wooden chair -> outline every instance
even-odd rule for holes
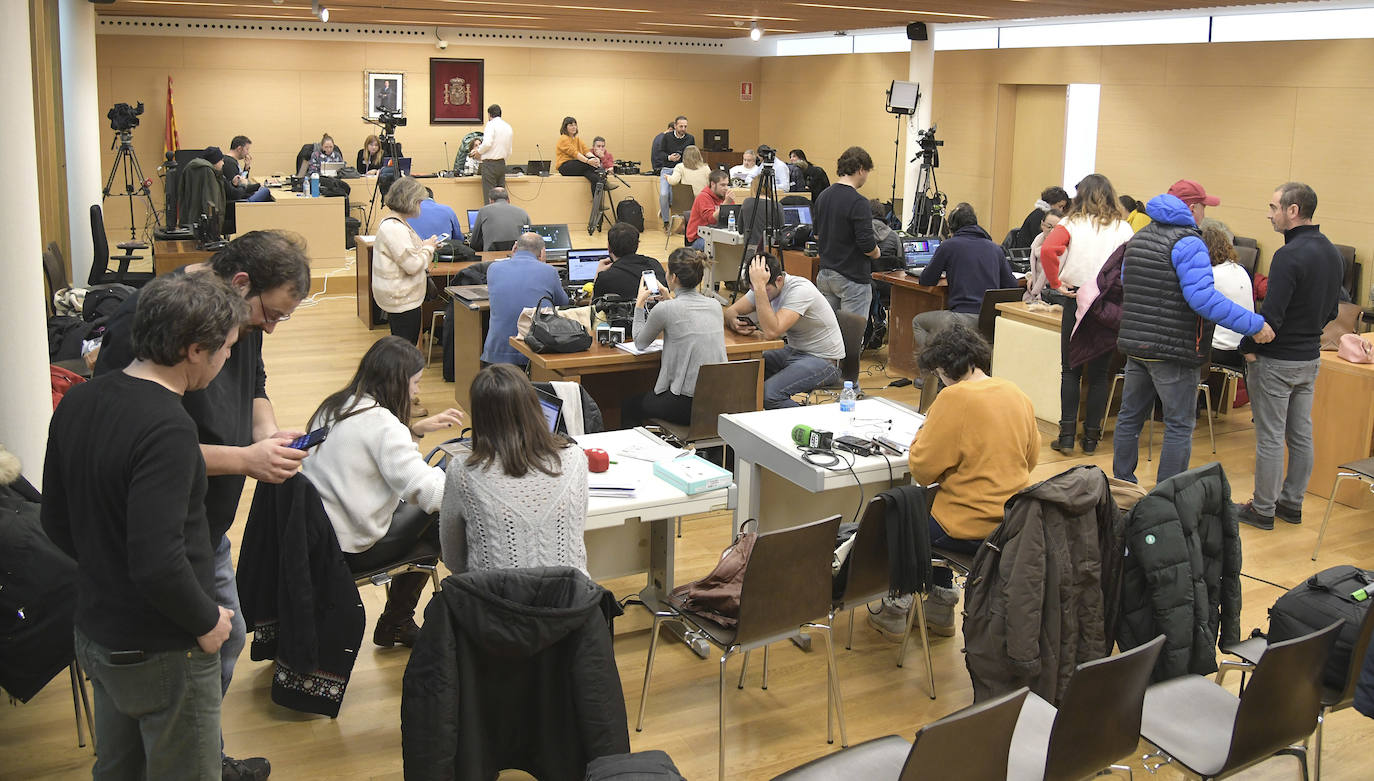
[[[990,289],[985,292],[979,314],[978,329],[990,345],[994,343],[995,333],[995,322],[999,313],[996,308],[997,304],[1020,301],[1025,293],[1024,289],[1017,287],[1015,288]]]
[[[670,217],[677,214],[681,219],[685,237],[685,227],[688,221],[689,213],[695,199],[695,194],[691,186],[687,184],[672,184],[670,207],[669,211]],[[667,249],[674,231],[670,230],[665,233],[665,250]]]
[[[1347,480],[1357,480],[1367,485],[1372,493],[1374,490],[1374,457],[1341,464],[1328,499],[1328,504],[1315,548],[1311,557],[1311,561],[1316,561],[1331,514],[1339,487]]]
[[[836,397],[842,389],[844,381],[853,382],[857,394],[864,332],[868,322],[865,316],[839,310],[836,315],[845,349],[845,356],[841,361],[839,378],[830,384],[816,388],[808,393],[807,404],[815,403],[817,396],[822,394]]]

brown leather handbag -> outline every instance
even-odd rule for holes
[[[738,623],[741,589],[748,562],[757,537],[755,532],[741,532],[730,547],[725,550],[715,568],[705,578],[673,588],[672,599],[682,611],[703,616],[726,627],[733,627]]]

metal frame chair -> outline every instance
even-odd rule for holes
[[[1152,685],[1144,695],[1141,735],[1158,749],[1141,760],[1152,773],[1165,764],[1176,764],[1181,771],[1203,779],[1224,778],[1278,755],[1291,755],[1299,760],[1303,778],[1307,779],[1307,741],[1318,725],[1322,707],[1321,671],[1341,621],[1319,631],[1269,646],[1256,665],[1250,683],[1238,697],[1202,676],[1187,675]]]
[[[1340,465],[1328,499],[1328,504],[1319,533],[1318,539],[1310,560],[1316,561],[1331,515],[1337,493],[1341,485],[1344,481],[1352,479],[1367,483],[1370,491],[1374,493],[1374,457],[1345,463]]]
[[[704,616],[686,610],[680,597],[670,596],[667,610],[655,611],[636,728],[642,732],[660,627],[667,620],[684,622],[697,630],[705,639],[722,650],[719,667],[718,740],[718,778],[725,778],[725,712],[726,666],[731,655],[744,654],[739,685],[742,689],[750,651],[759,648],[765,649],[763,688],[767,688],[767,645],[795,637],[800,627],[821,630],[827,641],[827,743],[833,743],[834,720],[838,716],[842,747],[848,743],[831,626],[814,619],[831,614],[831,565],[840,516],[835,515],[823,520],[761,534],[757,538],[741,584],[738,625],[730,629]]]

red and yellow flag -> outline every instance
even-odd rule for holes
[[[173,83],[170,74],[167,81],[166,116],[164,138],[164,154],[175,151],[179,149],[179,140],[174,113],[173,92]]]

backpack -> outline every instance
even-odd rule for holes
[[[1270,619],[1268,641],[1274,643],[1302,636],[1330,625],[1339,620],[1344,622],[1330,651],[1323,672],[1323,683],[1333,689],[1342,690],[1351,671],[1351,658],[1360,627],[1370,608],[1374,590],[1374,572],[1349,565],[1339,565],[1319,572],[1281,596],[1269,611]]]
[[[626,197],[616,206],[615,213],[617,222],[626,222],[642,233],[644,229],[644,215],[643,208],[631,197]]]
[[[804,224],[787,226],[782,230],[779,241],[781,249],[803,249],[808,241],[812,240],[812,226]]]
[[[439,243],[436,247],[434,258],[438,262],[473,262],[481,260],[479,254],[466,244],[458,240],[451,238]]]
[[[320,182],[320,193],[321,197],[346,197],[350,195],[351,191],[351,186],[342,180],[336,177],[321,177]]]
[[[659,749],[625,754],[606,755],[594,758],[587,765],[584,781],[685,781],[669,755]]]
[[[102,322],[112,316],[133,293],[135,288],[122,284],[109,284],[90,289],[86,294],[83,302],[82,317],[88,323]]]
[[[749,559],[757,537],[756,532],[744,532],[739,535],[731,546],[725,550],[715,568],[704,578],[674,588],[671,594],[681,600],[683,610],[702,615],[726,627],[734,627],[738,622],[741,588]]]

